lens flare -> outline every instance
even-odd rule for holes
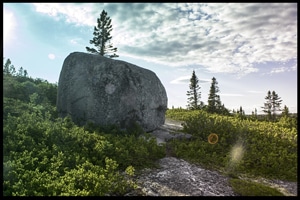
[[[242,141],[240,140],[238,140],[234,146],[232,148],[230,152],[230,157],[229,164],[228,166],[231,170],[235,168],[242,159],[245,151],[245,148]]]
[[[242,145],[241,144],[238,144],[234,145],[230,153],[231,160],[230,162],[234,163],[238,163],[242,158],[244,153],[244,149]]]
[[[218,141],[218,135],[214,133],[211,133],[208,137],[208,142],[211,144],[216,144]]]

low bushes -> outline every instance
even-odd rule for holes
[[[232,117],[213,114],[208,114],[207,112],[199,110],[193,111],[183,110],[173,111],[168,109],[166,117],[185,121],[184,128],[184,132],[192,134],[195,140],[188,142],[183,142],[173,141],[172,144],[176,154],[178,156],[205,166],[220,168],[229,173],[247,173],[256,176],[263,176],[267,178],[274,178],[293,181],[297,180],[297,130],[293,127],[281,126],[279,122],[272,122],[244,120]],[[218,134],[218,141],[215,145],[208,142],[208,136],[212,133]]]

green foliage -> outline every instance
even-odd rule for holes
[[[170,118],[175,120],[184,121],[186,120],[188,116],[195,115],[196,115],[197,112],[200,112],[198,111],[193,111],[180,108],[177,108],[173,109],[168,109],[166,112],[166,118]]]
[[[25,111],[18,116],[13,116],[9,114],[4,121],[3,135],[4,175],[4,196],[18,195],[32,196],[91,195],[118,194],[122,194],[132,188],[134,183],[125,181],[124,177],[119,174],[120,168],[115,160],[110,159],[107,155],[113,155],[114,146],[111,143],[105,136],[94,133],[89,133],[82,128],[75,125],[69,118],[52,120],[50,115],[44,115],[38,110],[32,111]],[[132,175],[135,169],[132,165],[127,171]]]
[[[53,106],[47,103],[37,104],[36,103],[38,96],[36,93],[31,96],[31,102],[29,103],[16,99],[12,98],[8,98],[4,97],[3,100],[3,119],[6,119],[8,116],[8,114],[12,116],[19,117],[21,116],[24,111],[25,110],[26,110],[31,113],[34,112],[38,112],[44,116],[49,115],[50,119],[52,120],[56,119],[58,114],[57,115],[56,107]]]
[[[297,119],[293,117],[285,116],[284,116],[280,118],[277,124],[280,126],[284,127],[285,128],[293,128],[297,129]]]
[[[132,176],[134,176],[135,172],[135,168],[132,166],[128,166],[125,171],[126,174]]]
[[[116,126],[98,126],[92,123],[87,123],[84,129],[97,134],[105,136],[109,140],[112,145],[112,147],[107,154],[108,155],[119,163],[119,169],[125,170],[127,166],[131,165],[137,169],[141,169],[147,167],[156,167],[155,160],[165,157],[165,145],[157,146],[156,139],[149,134],[144,132],[141,127],[137,124],[133,124],[133,126],[127,130],[122,130]]]
[[[276,189],[266,186],[262,184],[249,181],[242,180],[238,179],[230,179],[229,181],[234,191],[238,194],[242,196],[284,196],[284,194],[283,194]]]
[[[246,173],[257,176],[263,176],[269,178],[273,178],[291,180],[297,180],[297,129],[292,125],[284,124],[281,122],[274,122],[242,120],[234,117],[222,116],[214,114],[209,114],[204,111],[168,110],[165,116],[175,119],[185,121],[183,130],[187,133],[192,134],[195,140],[188,142],[173,141],[172,145],[176,155],[185,159],[207,166],[222,169],[229,173]],[[208,136],[212,133],[218,134],[218,141],[215,145],[208,142]],[[238,155],[241,154],[240,160],[233,162],[233,152]],[[241,152],[239,153],[234,149],[237,149]]]
[[[155,140],[145,133],[142,133],[140,127],[135,125],[127,131],[121,130],[117,127],[98,127],[91,124],[89,126],[81,127],[76,126],[68,115],[65,119],[57,118],[56,108],[48,102],[44,101],[46,93],[41,93],[37,88],[42,85],[45,86],[49,85],[44,81],[37,79],[33,82],[29,81],[20,82],[21,80],[10,78],[16,86],[30,83],[34,92],[30,92],[24,93],[17,98],[4,96],[3,114],[3,196],[91,196],[114,195],[123,195],[137,186],[133,178],[135,170],[145,167],[154,167],[157,159],[164,157],[165,153],[165,147],[157,145]],[[16,90],[11,90],[11,94],[16,94]],[[146,134],[143,138],[141,134]]]
[[[19,76],[15,75],[15,76],[11,74],[7,75],[4,74],[3,79],[3,97],[17,99],[25,102],[29,102],[30,100],[30,95],[34,94],[34,93],[38,94],[39,98],[36,103],[43,104],[49,104],[53,106],[57,105],[56,104],[57,90],[57,84],[48,83],[47,81],[40,79],[35,79],[29,78],[26,76]]]
[[[97,196],[112,195],[112,194],[116,195],[120,195],[125,193],[129,188],[134,186],[131,184],[127,184],[127,182],[122,175],[121,176],[117,170],[118,164],[113,160],[105,157],[105,167],[101,167],[97,165],[93,165],[93,164],[87,161],[66,173],[61,179],[60,182],[62,182],[61,195],[64,196]]]
[[[141,169],[147,167],[156,167],[155,161],[165,156],[165,146],[157,146],[156,139],[152,137],[148,134],[144,134],[144,136],[137,136],[133,134],[125,135],[109,135],[109,139],[111,142],[114,149],[114,154],[109,155],[115,160],[119,162],[120,168],[123,169],[130,165],[137,169]]]

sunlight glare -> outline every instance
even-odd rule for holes
[[[13,32],[14,23],[14,19],[13,14],[12,12],[8,12],[7,10],[4,10],[3,17],[3,35],[4,39],[3,37],[4,42],[6,42],[11,39],[12,32]]]
[[[232,148],[230,152],[230,158],[229,162],[227,166],[227,170],[229,171],[233,171],[243,158],[245,152],[245,148],[241,139],[240,138]]]
[[[237,144],[232,148],[231,155],[231,162],[236,163],[237,163],[241,160],[243,156],[244,150],[243,146],[239,144]]]

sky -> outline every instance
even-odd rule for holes
[[[3,60],[10,59],[17,70],[21,67],[27,70],[29,76],[33,78],[41,78],[52,83],[58,83],[61,69],[65,58],[72,52],[87,52],[86,47],[96,48],[88,42],[93,39],[93,31],[102,10],[106,11],[111,19],[112,29],[111,33],[113,46],[117,48],[118,60],[122,60],[153,71],[165,87],[168,98],[168,108],[187,108],[187,94],[193,69],[199,81],[201,100],[207,105],[208,96],[213,76],[217,79],[222,104],[230,110],[242,107],[246,114],[251,114],[255,109],[261,115],[268,91],[275,91],[282,100],[281,109],[286,105],[291,113],[297,113],[297,3],[3,3]]]

